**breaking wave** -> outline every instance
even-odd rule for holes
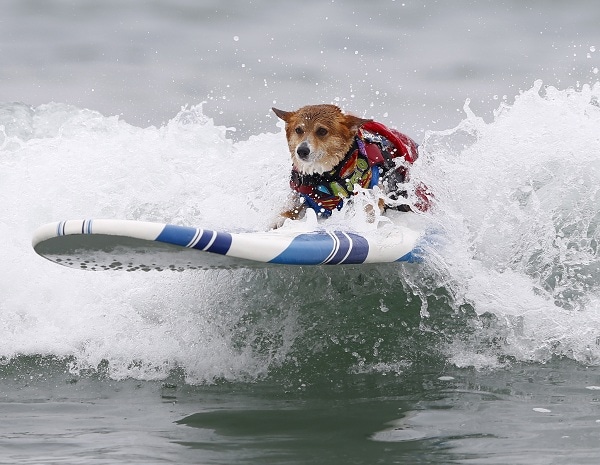
[[[66,218],[97,217],[137,219],[233,230],[267,230],[287,192],[289,162],[283,133],[260,134],[236,143],[198,107],[185,108],[164,127],[139,128],[89,110],[53,103],[34,108],[20,104],[0,104],[0,196],[4,207],[0,227],[3,240],[0,291],[0,360],[7,365],[31,356],[58,358],[74,373],[101,372],[112,378],[164,379],[180,371],[188,382],[251,381],[273,375],[297,379],[325,372],[330,376],[372,371],[400,373],[412,366],[451,362],[458,366],[493,367],[514,361],[544,362],[558,355],[589,364],[600,364],[600,256],[600,186],[600,84],[562,91],[539,83],[497,108],[492,122],[486,122],[465,106],[465,118],[456,128],[427,134],[412,175],[435,192],[435,208],[428,214],[442,238],[428,244],[425,263],[377,267],[216,270],[179,273],[85,272],[59,267],[36,256],[30,245],[31,232],[41,224]]]

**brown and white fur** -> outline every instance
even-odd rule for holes
[[[317,174],[329,171],[335,167],[346,155],[360,126],[371,120],[344,114],[337,106],[327,104],[305,106],[294,112],[288,112],[273,108],[274,113],[286,123],[285,130],[293,165],[302,174]]]
[[[360,127],[370,120],[343,113],[339,107],[330,104],[307,105],[295,111],[283,111],[275,108],[271,108],[277,116],[285,122],[285,131],[293,165],[300,174],[320,174],[330,171],[342,161],[348,152]],[[300,197],[294,193],[292,199],[292,205],[290,209],[281,213],[280,225],[285,218],[298,219],[306,208],[300,201]],[[380,208],[383,208],[383,202],[380,202]]]

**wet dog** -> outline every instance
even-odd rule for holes
[[[311,208],[321,217],[329,217],[334,210],[342,208],[345,201],[349,201],[359,188],[368,189],[378,186],[386,193],[390,206],[408,211],[409,207],[405,205],[398,206],[396,199],[407,195],[402,185],[407,179],[407,164],[412,163],[417,156],[417,144],[409,137],[372,120],[345,114],[338,106],[327,104],[305,106],[295,111],[284,111],[273,108],[274,113],[285,122],[285,131],[292,162],[292,171],[290,183],[293,192],[290,208],[281,213],[280,225],[287,218],[296,219],[301,217],[307,208]],[[386,199],[379,199],[379,208],[383,211],[386,207]],[[396,164],[396,158],[402,162]]]

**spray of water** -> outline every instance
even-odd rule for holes
[[[59,267],[36,256],[30,246],[31,231],[45,222],[81,217],[138,219],[234,230],[265,230],[269,227],[288,193],[289,156],[283,134],[261,134],[236,143],[198,107],[185,108],[163,127],[138,128],[111,117],[65,105],[49,104],[34,108],[17,104],[0,105],[0,180],[2,259],[0,266],[0,359],[5,363],[20,356],[38,354],[66,359],[73,373],[103,370],[112,378],[162,379],[181,369],[190,382],[241,381],[264,377],[277,370],[399,371],[434,351],[458,366],[492,367],[511,360],[544,361],[558,355],[593,364],[600,363],[599,235],[600,137],[600,84],[558,91],[539,82],[496,110],[492,122],[485,122],[465,107],[466,117],[456,129],[426,134],[412,177],[428,185],[435,195],[435,207],[427,214],[437,233],[423,246],[428,257],[424,264],[384,268],[210,271],[183,273],[93,273]],[[331,219],[357,229],[375,227],[348,215]]]
[[[490,124],[471,113],[467,102],[465,110],[467,116],[456,129],[428,134],[423,146],[426,156],[415,174],[425,180],[436,194],[437,208],[432,215],[447,240],[443,247],[432,251],[427,271],[451,293],[455,313],[469,308],[481,317],[469,322],[475,328],[468,338],[454,338],[448,350],[457,365],[495,365],[499,355],[524,360],[544,361],[553,356],[565,356],[589,363],[599,363],[600,355],[597,338],[600,334],[599,290],[600,286],[599,228],[600,144],[598,129],[600,121],[600,85],[584,86],[579,90],[544,87],[539,80],[533,88],[520,94],[512,105],[501,104]]]

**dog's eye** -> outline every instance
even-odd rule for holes
[[[328,134],[328,130],[326,128],[322,127],[321,127],[317,129],[316,134],[317,136],[322,137],[326,136]]]
[[[297,127],[295,130],[296,134],[300,135],[304,134],[304,130],[301,127]]]

